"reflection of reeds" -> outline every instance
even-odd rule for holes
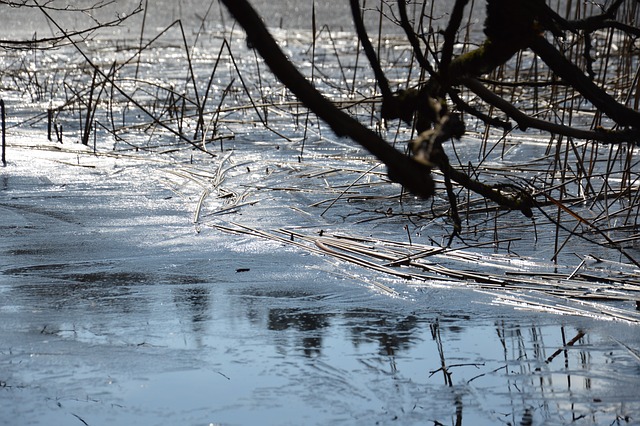
[[[509,393],[516,391],[516,399],[522,399],[526,401],[538,394],[543,395],[553,390],[553,394],[561,391],[562,384],[551,381],[551,366],[556,358],[562,354],[563,366],[556,369],[566,375],[566,382],[567,390],[572,390],[572,376],[582,377],[578,372],[585,372],[583,388],[590,389],[590,381],[591,367],[589,363],[590,351],[584,347],[588,338],[587,333],[577,329],[574,337],[567,341],[566,327],[560,326],[562,345],[554,351],[551,355],[547,355],[547,343],[544,337],[545,333],[544,329],[532,326],[528,330],[518,325],[508,326],[504,322],[496,323],[496,332],[503,349],[504,365],[492,371],[481,373],[469,379],[467,383],[474,383],[487,375],[502,371],[508,380],[507,384]],[[525,409],[519,424],[524,425],[532,425],[534,411],[538,411],[536,406],[527,407],[525,403]],[[581,417],[581,408],[572,405],[571,410],[574,415],[574,419]],[[549,414],[544,410],[538,414],[545,417]],[[570,357],[570,350],[578,354]],[[512,413],[515,419],[517,414]]]
[[[559,327],[561,344],[551,355],[547,354],[549,342],[545,341],[545,335],[556,328],[532,326],[528,328],[516,324],[508,326],[503,322],[497,323],[495,327],[496,333],[503,350],[503,360],[481,357],[481,361],[468,363],[452,363],[447,359],[449,344],[444,337],[447,330],[437,318],[430,325],[430,331],[437,355],[437,361],[431,361],[440,367],[429,371],[429,379],[438,373],[443,374],[444,386],[451,388],[455,411],[455,420],[452,424],[463,425],[464,400],[469,396],[466,389],[473,388],[488,390],[485,379],[499,377],[500,388],[494,389],[510,396],[512,412],[500,412],[501,421],[509,424],[530,425],[534,424],[534,417],[557,419],[548,404],[552,403],[558,404],[565,386],[569,392],[574,388],[590,390],[592,370],[591,357],[587,334],[581,330],[576,330],[576,334],[567,342],[566,327]],[[582,416],[585,408],[577,404],[569,409],[576,419]],[[480,372],[470,377],[465,377],[465,371],[468,366]],[[551,378],[556,374],[567,376],[565,381],[555,381]],[[554,361],[562,354],[563,365]],[[583,383],[576,383],[575,380],[583,377]],[[459,386],[461,375],[465,386]],[[486,344],[480,346],[485,349],[492,345]],[[541,400],[546,401],[542,404],[532,402]],[[550,400],[544,395],[553,395]],[[496,368],[494,364],[502,364]]]
[[[1,133],[2,141],[1,139],[2,149],[1,158],[3,166],[7,166],[6,157],[6,133],[5,104],[3,99],[0,99],[0,111],[1,129],[2,135]]]

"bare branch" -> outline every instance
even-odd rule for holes
[[[444,33],[444,42],[440,66],[441,75],[444,77],[448,70],[449,64],[451,63],[453,54],[453,49],[456,39],[456,35],[462,20],[462,15],[465,7],[469,0],[456,0],[448,25]]]
[[[284,54],[275,41],[256,12],[246,0],[222,0],[227,8],[245,30],[247,34],[248,42],[258,51],[272,71],[303,103],[328,124],[338,136],[348,136],[361,145],[387,166],[389,177],[402,185],[418,196],[429,197],[433,194],[434,184],[429,172],[429,168],[402,154],[373,132],[344,112],[340,110],[314,88],[300,73]]]
[[[413,51],[420,66],[428,72],[432,77],[436,75],[436,71],[423,54],[419,41],[408,19],[406,8],[406,0],[398,0],[398,6],[400,14],[400,23],[413,49]]]
[[[545,39],[541,36],[533,38],[530,42],[530,47],[549,67],[553,72],[570,84],[597,108],[603,112],[613,120],[620,125],[637,129],[640,127],[640,113],[619,103],[605,91],[593,83],[579,68],[566,58]]]
[[[519,128],[524,131],[531,128],[547,131],[553,134],[568,136],[581,139],[599,141],[609,143],[618,143],[627,142],[638,143],[640,140],[640,131],[633,130],[611,131],[599,131],[585,130],[534,118],[522,112],[512,104],[500,97],[480,83],[476,78],[464,78],[462,83],[487,103],[500,109],[517,122]]]
[[[359,0],[350,0],[350,4],[354,23],[356,28],[357,35],[364,50],[368,60],[374,72],[375,77],[382,94],[384,102],[388,102],[392,97],[392,93],[389,87],[388,81],[381,67],[374,49],[369,38],[362,18]]]
[[[26,49],[56,47],[70,38],[77,37],[84,39],[99,29],[120,26],[126,20],[138,13],[142,11],[141,2],[133,11],[125,16],[119,17],[107,22],[99,22],[94,26],[81,30],[65,33],[59,36],[26,40],[14,40],[0,39],[0,48],[9,49]],[[17,4],[13,2],[0,2],[0,4],[6,4],[10,6],[23,6],[22,4]],[[76,12],[85,11],[84,9],[64,9]],[[27,7],[38,7],[37,3],[33,5],[23,5]],[[50,7],[42,6],[42,9],[53,9]],[[47,46],[41,47],[43,45]]]

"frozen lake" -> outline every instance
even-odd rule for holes
[[[316,424],[400,424],[451,423],[458,417],[473,425],[517,424],[530,412],[536,424],[565,424],[580,418],[580,424],[608,424],[624,417],[640,418],[637,388],[640,382],[639,362],[630,349],[640,347],[637,326],[577,317],[530,313],[492,304],[494,296],[463,289],[411,285],[402,279],[390,279],[272,242],[194,227],[188,186],[178,195],[160,182],[178,170],[195,166],[169,163],[166,156],[128,159],[28,150],[13,150],[11,164],[2,170],[0,212],[2,274],[0,278],[0,393],[1,424],[191,424]],[[266,218],[263,212],[279,210],[278,201],[262,200],[262,207],[232,217],[244,224],[278,222],[278,214]],[[578,335],[583,335],[573,346],[562,346]]]
[[[89,146],[80,145],[83,106],[75,97],[86,100],[92,74],[72,46],[53,51],[8,52],[3,59],[2,94],[8,108],[8,165],[0,169],[0,425],[172,425],[325,424],[588,425],[635,424],[640,421],[640,318],[630,298],[601,303],[597,291],[614,293],[622,284],[637,285],[637,270],[614,251],[573,241],[553,265],[555,228],[539,218],[535,225],[516,213],[477,214],[465,220],[464,239],[445,252],[439,245],[451,230],[442,196],[431,202],[401,197],[372,159],[348,141],[338,139],[284,94],[245,45],[240,31],[222,18],[217,1],[211,3],[210,28],[198,29],[210,3],[179,1],[152,4],[145,33],[147,41],[177,18],[184,19],[188,42],[199,41],[192,53],[193,79],[201,97],[209,83],[213,91],[206,110],[212,137],[189,145],[182,139],[196,127],[187,100],[194,98],[179,32],[172,29],[136,61],[131,59],[140,36],[141,14],[121,28],[79,45],[97,66],[107,71],[113,62],[120,63],[117,85],[123,93],[102,91]],[[348,15],[347,2],[318,3],[318,17],[337,31],[318,51],[318,85],[341,100],[331,83],[350,80],[332,53],[353,54]],[[290,54],[308,75],[313,67],[308,56],[310,3],[281,1],[258,4]],[[545,144],[516,134],[502,158],[486,156],[487,167],[545,153]],[[2,36],[51,35],[33,11],[15,10]],[[569,299],[537,287],[544,278],[576,288],[585,298]],[[477,161],[478,135],[470,128],[471,136],[457,146],[459,157]],[[54,108],[63,143],[47,140],[47,108]],[[398,76],[402,76],[404,51],[388,42],[387,57],[398,62]],[[129,10],[134,2],[115,2],[113,7]],[[399,263],[410,252],[415,264]],[[524,173],[515,167],[511,178],[515,181]],[[368,121],[367,109],[357,112]]]

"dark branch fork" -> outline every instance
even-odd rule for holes
[[[561,38],[565,32],[590,31],[606,27],[617,28],[634,36],[637,29],[615,25],[615,15],[624,0],[616,0],[603,14],[578,21],[567,21],[549,8],[543,0],[487,0],[486,40],[476,49],[457,57],[453,56],[453,48],[468,0],[456,0],[446,29],[440,58],[433,57],[438,65],[437,71],[429,61],[407,15],[405,0],[397,0],[400,22],[417,60],[429,78],[417,88],[407,88],[393,93],[367,34],[358,0],[349,0],[357,35],[372,68],[383,99],[381,117],[387,120],[399,118],[408,123],[414,122],[420,136],[411,142],[413,158],[406,157],[375,133],[339,109],[315,89],[286,57],[247,0],[222,0],[246,32],[249,44],[257,50],[276,76],[311,110],[329,125],[337,135],[349,137],[366,149],[387,166],[390,178],[419,196],[428,197],[435,191],[430,171],[439,168],[444,176],[456,233],[460,227],[451,180],[493,201],[505,208],[518,210],[530,218],[535,204],[529,191],[509,185],[507,192],[504,185],[490,186],[477,181],[451,166],[442,145],[448,139],[461,137],[465,130],[462,120],[448,109],[446,97],[452,100],[458,109],[472,114],[491,125],[511,130],[511,123],[487,115],[470,106],[459,97],[457,87],[465,86],[486,103],[502,111],[522,129],[535,128],[558,135],[610,143],[637,142],[640,138],[640,113],[618,102],[595,83],[545,39],[545,31]],[[542,120],[528,115],[483,85],[478,78],[505,63],[518,52],[530,48],[567,85],[572,87],[619,126],[616,130],[588,130]]]
[[[258,51],[277,78],[312,111],[328,124],[338,136],[348,136],[361,145],[387,166],[390,178],[404,186],[417,195],[430,198],[434,191],[434,184],[429,172],[429,168],[406,156],[397,150],[385,141],[378,135],[338,108],[314,88],[300,73],[284,54],[264,25],[258,14],[246,0],[223,0],[225,5],[240,24],[245,29],[249,44]]]

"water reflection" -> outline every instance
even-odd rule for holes
[[[190,287],[184,288],[178,287],[175,291],[174,301],[193,326],[193,332],[197,334],[205,331],[206,322],[212,318],[209,313],[212,308],[211,303],[210,290],[202,285],[198,287]]]
[[[258,285],[196,283],[176,277],[93,271],[71,275],[66,270],[43,267],[11,271],[13,278],[36,278],[42,284],[14,285],[6,294],[14,301],[41,308],[40,318],[47,318],[46,341],[89,343],[107,354],[117,349],[123,340],[150,343],[150,352],[185,348],[184,344],[168,336],[179,335],[197,344],[186,347],[197,351],[202,363],[215,362],[215,371],[223,371],[231,388],[221,388],[232,396],[234,392],[284,400],[295,395],[324,408],[324,420],[330,421],[334,408],[356,413],[361,418],[383,422],[395,420],[400,424],[445,424],[462,425],[503,424],[519,425],[568,423],[583,420],[590,424],[625,424],[625,419],[640,415],[640,402],[632,396],[640,381],[637,363],[630,352],[612,340],[578,327],[559,324],[540,325],[515,315],[496,321],[480,321],[469,315],[445,315],[425,310],[412,311],[383,309],[370,301],[338,303],[332,298],[306,290],[279,288],[271,292]],[[75,352],[56,351],[61,364],[77,362]],[[262,384],[235,379],[244,375],[266,378],[273,377]],[[181,365],[183,354],[177,359],[162,366],[173,370]],[[92,300],[91,309],[81,308],[71,300]],[[252,397],[245,409],[254,409],[261,399]],[[120,336],[119,340],[102,338],[107,333]],[[290,381],[289,387],[274,386],[283,380]],[[46,307],[58,314],[49,316]]]
[[[323,330],[330,325],[328,320],[330,315],[326,314],[307,312],[296,309],[286,309],[278,308],[269,310],[268,317],[268,329],[272,331],[285,331],[289,329],[294,329],[298,331],[297,338],[300,338],[300,343],[294,343],[293,347],[301,347],[306,357],[318,356],[321,355],[323,336]]]
[[[348,325],[352,343],[357,347],[360,343],[374,341],[378,343],[379,347],[379,353],[383,355],[394,356],[397,351],[409,349],[414,338],[413,334],[416,330],[418,325],[418,318],[412,315],[397,317],[392,317],[383,312],[371,310],[360,310],[346,312],[344,316]]]

